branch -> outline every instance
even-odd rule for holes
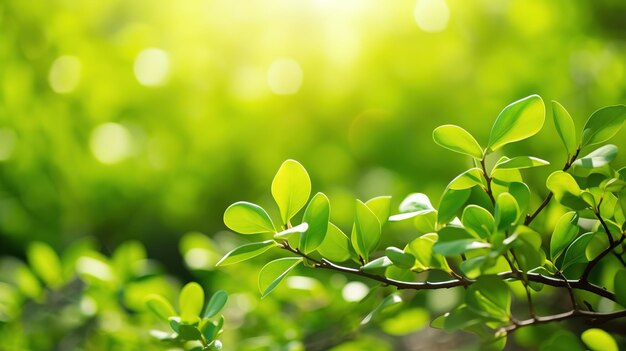
[[[602,217],[601,217],[599,209],[600,204],[599,204],[598,205],[598,209],[595,211],[594,212],[595,216],[597,217],[605,231],[607,235],[609,244],[612,245],[614,242],[611,232],[608,227],[608,226]],[[600,200],[600,202],[601,204],[602,200]]]
[[[603,251],[596,257],[588,263],[582,275],[581,276],[580,281],[587,282],[589,275],[594,267],[599,263],[601,259],[605,257],[607,254],[611,252],[618,246],[626,239],[626,232],[623,232],[619,240],[613,242],[608,248]]]
[[[488,174],[486,168],[485,160],[485,156],[482,156],[484,157],[480,160],[481,168],[482,166],[483,175],[487,185],[487,187],[485,191],[489,197],[493,205],[495,205],[495,198],[494,198],[491,186],[492,179]]]
[[[524,225],[528,226],[550,202],[553,196],[551,191],[544,199],[540,205],[533,213],[526,216],[524,223]],[[577,158],[580,152],[580,148],[579,146],[574,154],[563,167],[562,171],[566,171],[570,168]]]
[[[617,312],[604,313],[576,310],[572,310],[567,312],[544,317],[537,317],[533,319],[524,320],[503,328],[501,328],[507,332],[512,332],[520,328],[525,326],[541,324],[558,321],[576,318],[580,318],[584,319],[591,324],[601,324],[610,321],[614,319],[626,317],[626,310],[617,311]]]

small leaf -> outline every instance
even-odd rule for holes
[[[616,273],[614,280],[614,286],[616,298],[619,304],[626,307],[626,270],[622,269]]]
[[[494,318],[504,322],[509,321],[510,317],[511,295],[508,285],[499,278],[495,276],[482,276],[477,278],[476,282],[467,289],[465,300],[469,308],[476,313],[488,318]]]
[[[450,189],[446,189],[443,194],[440,203],[438,213],[438,218],[437,220],[440,225],[445,224],[449,222],[456,217],[459,210],[465,204],[469,197],[471,193],[471,189],[456,190]]]
[[[532,136],[541,130],[545,119],[545,109],[543,101],[538,95],[532,95],[512,103],[504,108],[497,118],[492,128],[489,139],[488,148],[494,151],[509,143],[522,140]]]
[[[610,144],[601,147],[595,150],[583,157],[577,160],[572,164],[574,167],[593,168],[598,168],[606,165],[613,161],[617,155],[618,150],[617,146]]]
[[[582,146],[592,145],[604,142],[613,137],[621,128],[626,118],[626,106],[622,105],[615,105],[602,108],[594,112],[589,118],[583,127],[582,140]]]
[[[520,214],[519,207],[516,200],[511,194],[507,193],[503,193],[498,196],[496,201],[495,212],[495,219],[496,225],[498,230],[502,230],[508,227],[516,222]]]
[[[376,316],[382,313],[396,305],[400,304],[402,302],[402,298],[398,294],[394,293],[384,298],[382,302],[371,312],[361,321],[361,325],[364,325],[368,323]]]
[[[371,199],[366,202],[365,203],[370,210],[374,213],[380,222],[381,226],[385,224],[390,216],[391,208],[391,196],[380,196]]]
[[[415,257],[410,253],[406,253],[402,250],[395,247],[388,247],[385,251],[386,256],[397,266],[401,268],[410,269],[414,265],[415,261]]]
[[[255,204],[241,201],[233,204],[227,208],[224,214],[224,222],[229,229],[242,234],[250,234],[275,232],[274,226],[267,212],[261,207]]]
[[[225,255],[221,260],[217,262],[216,266],[223,266],[238,263],[250,259],[259,255],[265,252],[271,248],[276,246],[276,243],[272,240],[268,240],[262,242],[246,244],[238,247],[232,250]]]
[[[259,282],[258,280],[259,289],[262,294],[262,298],[266,296],[283,280],[286,275],[302,261],[302,258],[286,257],[288,258],[283,258],[277,259],[266,264],[261,270],[259,274]]]
[[[393,263],[388,257],[384,256],[377,258],[364,265],[360,268],[363,271],[370,271],[374,270],[388,267],[393,265]]]
[[[294,160],[286,160],[280,167],[272,182],[271,188],[271,192],[279,208],[283,224],[287,224],[290,219],[306,205],[311,191],[311,184],[309,176],[306,170],[301,164]]]
[[[473,168],[464,172],[458,176],[449,183],[448,188],[455,190],[468,189],[473,187],[479,185],[486,187],[486,185],[483,174],[482,170],[478,168]]]
[[[593,328],[587,330],[582,333],[581,338],[582,340],[591,351],[619,351],[618,345],[613,337],[602,329]]]
[[[468,205],[463,212],[462,219],[463,226],[472,234],[480,238],[488,238],[495,229],[495,221],[493,215],[485,209],[476,205]]]
[[[575,264],[580,263],[584,263],[588,262],[586,255],[586,250],[587,246],[593,237],[593,233],[584,233],[574,241],[572,243],[568,248],[565,253],[565,255],[561,265],[561,270],[564,271],[569,267]]]
[[[336,226],[330,222],[324,240],[317,250],[323,257],[331,261],[338,262],[342,262],[347,260],[351,257],[350,242],[348,237]]]
[[[522,169],[542,166],[549,165],[549,162],[535,157],[527,156],[520,156],[509,159],[503,161],[498,163],[494,167],[494,169]]]
[[[202,336],[200,332],[195,325],[183,324],[182,323],[179,325],[178,336],[181,340],[200,340]]]
[[[55,289],[63,285],[63,280],[61,264],[59,257],[53,249],[48,245],[42,242],[32,242],[27,249],[27,255],[28,261],[33,271],[49,286],[54,289]]]
[[[294,233],[302,233],[306,232],[309,228],[309,224],[305,222],[291,228],[289,228],[280,232],[276,233],[274,236],[275,239],[290,239]]]
[[[198,283],[194,282],[190,282],[184,286],[179,295],[179,299],[180,317],[183,322],[189,322],[189,323],[197,321],[204,305],[204,291]]]
[[[554,123],[558,134],[566,149],[568,156],[570,156],[575,153],[578,146],[578,141],[575,124],[570,115],[564,107],[556,101],[552,101],[552,110]]]
[[[389,217],[389,221],[399,221],[407,219],[421,215],[429,212],[433,212],[434,209],[427,195],[420,193],[414,193],[407,196],[401,203],[399,207],[400,214],[397,214]]]
[[[366,261],[368,261],[369,255],[379,244],[381,233],[381,226],[376,216],[364,203],[357,199],[356,204],[356,210],[355,221],[352,234],[352,244],[356,252]]]
[[[581,198],[582,191],[573,177],[568,173],[561,171],[556,171],[549,176],[546,182],[547,188],[551,191],[558,202],[565,206],[575,210],[580,210],[588,207],[587,203]]]
[[[556,225],[551,238],[550,245],[550,255],[553,262],[555,261],[574,239],[578,235],[579,228],[577,224],[579,216],[576,212],[572,211],[561,216]]]
[[[324,239],[327,231],[330,217],[330,204],[328,198],[322,193],[317,193],[311,200],[304,213],[303,221],[309,224],[307,231],[300,236],[300,249],[306,254],[310,253],[320,246]]]
[[[211,318],[218,314],[222,309],[225,305],[228,299],[228,294],[225,290],[220,290],[215,292],[211,298],[208,303],[204,314],[204,318]]]
[[[468,251],[479,249],[490,248],[491,244],[484,242],[478,241],[475,239],[460,239],[462,240],[444,241],[438,241],[433,247],[433,251],[437,253],[441,254],[445,256],[453,256],[458,255],[464,253]]]
[[[155,294],[151,294],[146,297],[146,306],[156,315],[166,322],[169,320],[169,317],[176,316],[176,312],[169,301],[160,295]]]
[[[483,155],[482,149],[478,143],[472,135],[464,129],[455,125],[443,125],[436,128],[433,132],[433,138],[436,143],[441,146],[452,151],[471,156],[476,159],[480,160]]]
[[[418,272],[425,271],[432,269],[440,269],[446,271],[451,271],[444,257],[433,252],[433,245],[438,241],[438,235],[435,233],[428,233],[411,241],[405,248],[404,251],[411,254],[415,258],[415,262],[411,269]]]

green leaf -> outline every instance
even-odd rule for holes
[[[374,318],[378,315],[396,306],[402,302],[402,299],[399,294],[394,293],[385,297],[381,303],[373,310],[361,321],[361,325],[364,325],[370,322]]]
[[[384,256],[377,258],[364,265],[360,268],[363,271],[370,271],[374,270],[388,267],[393,265],[393,263],[388,257]]]
[[[450,269],[444,257],[433,252],[433,245],[438,241],[438,235],[435,233],[428,233],[417,238],[408,243],[405,248],[404,251],[410,254],[415,258],[415,262],[411,269],[418,272],[425,271],[432,269],[440,269],[448,272]]]
[[[519,207],[516,200],[511,194],[507,193],[503,193],[498,196],[496,200],[495,213],[495,219],[496,225],[498,230],[502,230],[507,228],[511,225],[515,223],[520,215]]]
[[[618,303],[623,306],[626,306],[626,270],[622,269],[615,274],[614,281],[614,285],[615,295]]]
[[[309,224],[305,222],[277,233],[274,236],[275,239],[281,239],[286,240],[284,239],[290,240],[293,234],[306,232],[309,228]]]
[[[370,210],[374,213],[380,222],[381,226],[385,224],[390,216],[391,210],[391,196],[380,196],[371,199],[366,202],[365,203]]]
[[[418,216],[423,214],[435,211],[427,195],[420,193],[412,193],[405,198],[401,203],[399,207],[400,214],[397,214],[389,217],[389,221],[399,221],[407,219]]]
[[[323,257],[331,261],[338,262],[342,262],[348,260],[351,256],[350,242],[348,237],[336,226],[330,222],[324,240],[317,250]]]
[[[580,263],[587,263],[586,250],[587,246],[593,237],[593,233],[584,233],[574,241],[572,243],[568,248],[565,253],[565,255],[561,265],[561,270],[564,271],[569,267],[575,264]]]
[[[455,125],[443,125],[436,128],[433,132],[433,138],[436,143],[441,146],[452,151],[471,156],[476,159],[480,160],[483,155],[483,151],[481,147],[472,135],[464,129]]]
[[[437,220],[440,225],[450,222],[453,218],[457,216],[457,212],[461,209],[468,199],[471,193],[470,189],[455,190],[451,189],[446,189],[443,194],[440,203],[438,213],[438,218]]]
[[[510,317],[511,295],[508,285],[499,278],[495,276],[481,276],[467,289],[465,299],[467,306],[474,312],[484,317],[497,319],[504,322],[509,321]]]
[[[151,294],[146,297],[146,306],[156,315],[166,322],[170,319],[168,318],[177,315],[175,310],[169,301],[160,295],[155,294]]]
[[[559,103],[555,101],[552,101],[552,110],[554,123],[558,134],[566,149],[568,156],[572,156],[578,147],[578,141],[575,124],[567,110]]]
[[[473,168],[464,172],[455,178],[449,183],[448,188],[455,190],[468,189],[473,187],[479,185],[486,187],[486,185],[483,174],[482,170],[478,168]]]
[[[581,198],[582,191],[573,177],[568,173],[561,171],[556,171],[549,176],[546,182],[547,188],[551,191],[558,202],[565,206],[575,210],[581,210],[588,207],[587,203]]]
[[[608,164],[616,158],[618,150],[617,146],[610,144],[601,147],[591,152],[585,156],[577,160],[572,164],[574,167],[593,168],[598,168]]]
[[[582,340],[591,351],[619,351],[618,345],[612,336],[603,330],[601,329],[594,328],[586,330],[582,333],[581,338]]]
[[[582,140],[582,146],[592,145],[604,142],[613,137],[620,129],[626,119],[626,106],[622,105],[615,105],[602,108],[594,112],[589,118],[583,127]]]
[[[224,213],[224,222],[229,229],[242,234],[250,234],[275,232],[274,226],[267,212],[261,207],[252,203],[241,201],[242,202],[237,202],[229,206]]]
[[[299,248],[306,254],[310,253],[320,246],[324,239],[327,231],[330,217],[330,204],[328,199],[324,193],[317,193],[311,200],[305,211],[303,219],[304,222],[308,223],[308,230],[300,236],[300,244]]]
[[[522,169],[542,166],[549,165],[549,162],[535,157],[527,156],[520,156],[509,159],[504,160],[498,163],[494,167],[494,169]]]
[[[272,240],[268,240],[262,242],[246,244],[238,247],[232,250],[225,255],[221,260],[217,262],[216,266],[223,266],[238,263],[250,259],[259,255],[265,252],[271,248],[276,246],[276,242]]]
[[[398,248],[394,247],[389,247],[385,250],[385,254],[397,267],[409,269],[414,265],[415,261],[415,257],[411,254],[403,251]]]
[[[550,255],[553,262],[560,256],[563,251],[567,248],[577,235],[579,230],[578,223],[579,216],[576,212],[572,211],[566,213],[562,216],[561,216],[556,225],[553,232],[550,243]]]
[[[478,241],[475,239],[460,239],[462,240],[442,241],[438,241],[433,247],[433,251],[437,253],[441,254],[445,256],[454,256],[459,255],[468,251],[479,249],[490,248],[491,244],[484,242]]]
[[[194,282],[190,282],[184,286],[179,295],[179,299],[180,317],[182,321],[192,323],[198,320],[204,304],[204,291],[198,283]]]
[[[50,287],[54,289],[58,288],[62,285],[64,281],[62,273],[61,263],[59,257],[53,249],[48,245],[42,242],[32,242],[27,249],[27,255],[28,261],[33,271]]]
[[[280,167],[272,182],[271,188],[271,192],[279,208],[283,224],[287,224],[289,220],[305,206],[310,195],[311,189],[311,184],[309,176],[306,170],[301,164],[294,160],[286,160]]]
[[[218,314],[222,309],[225,305],[228,299],[228,293],[223,290],[219,290],[213,294],[206,307],[205,313],[203,318],[211,318]]]
[[[277,259],[266,264],[261,270],[259,274],[259,282],[258,280],[259,289],[262,294],[262,299],[266,296],[283,280],[286,275],[302,261],[302,258],[286,257],[288,258],[283,258]]]
[[[468,306],[464,304],[457,307],[448,313],[438,317],[431,323],[431,327],[445,330],[451,332],[463,329],[483,322],[481,318],[467,307]]]
[[[494,151],[507,144],[525,139],[532,136],[541,130],[545,119],[545,109],[543,101],[538,95],[532,95],[512,103],[504,108],[497,118],[492,128],[489,139],[488,148]]]
[[[592,238],[586,248],[585,253],[587,260],[591,261],[604,251],[604,250],[608,248],[609,246],[608,238],[605,232],[595,232]]]
[[[488,238],[495,229],[495,221],[493,215],[485,209],[476,205],[469,205],[463,210],[462,223],[466,230],[475,236],[481,238]]]
[[[379,244],[381,233],[381,226],[375,214],[361,201],[357,199],[356,204],[356,210],[355,221],[352,234],[352,244],[356,252],[366,261],[368,261],[369,255]]]
[[[182,323],[179,325],[178,336],[181,340],[200,340],[201,338],[201,334],[199,330],[198,330],[196,326],[187,324],[182,324]]]

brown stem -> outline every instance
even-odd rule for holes
[[[512,332],[522,327],[564,320],[576,318],[582,318],[592,324],[601,324],[610,321],[614,319],[626,317],[626,310],[623,310],[615,312],[605,313],[577,310],[571,310],[571,311],[544,317],[538,317],[531,319],[519,321],[509,326],[502,328],[504,330],[508,333]]]
[[[488,174],[487,170],[486,169],[485,157],[484,157],[480,160],[481,168],[482,166],[483,175],[487,185],[485,191],[490,199],[493,205],[495,205],[495,199],[492,190],[491,185],[492,179]]]

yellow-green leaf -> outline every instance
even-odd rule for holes
[[[275,232],[274,226],[267,212],[261,207],[252,203],[241,201],[233,204],[227,208],[224,214],[224,222],[226,226],[237,233],[246,234],[250,234]]]
[[[433,132],[433,140],[439,145],[452,151],[471,156],[476,159],[481,159],[483,155],[482,148],[472,135],[464,129],[455,125],[443,125],[436,128]]]
[[[271,189],[271,193],[279,208],[283,224],[287,224],[292,217],[306,205],[311,191],[311,184],[309,176],[306,170],[301,164],[294,160],[286,160],[280,167],[272,182]]]
[[[328,229],[324,240],[317,250],[323,257],[331,261],[338,262],[342,262],[348,260],[351,256],[350,242],[348,237],[336,226],[332,223],[329,223]]]
[[[588,207],[587,203],[581,198],[582,191],[574,178],[568,173],[561,171],[556,171],[549,176],[546,182],[547,187],[554,195],[557,201],[563,205],[575,210],[580,210]]]
[[[593,328],[587,330],[582,333],[581,338],[582,340],[591,351],[619,351],[618,345],[613,337],[602,329]]]
[[[377,217],[362,201],[358,200],[356,202],[356,208],[355,221],[352,234],[352,244],[356,252],[366,261],[368,261],[370,253],[377,247],[380,240],[381,232],[381,227]]]
[[[613,137],[620,129],[626,119],[626,105],[615,105],[602,108],[594,112],[589,118],[583,127],[582,142],[582,146],[592,145],[604,142]]]
[[[204,291],[198,283],[194,282],[190,282],[184,286],[179,295],[179,301],[180,317],[183,322],[191,323],[198,320],[204,304]]]
[[[391,209],[391,196],[380,196],[371,199],[366,202],[365,203],[370,210],[375,214],[379,221],[382,227],[387,221],[390,215]]]
[[[539,95],[532,95],[514,102],[504,108],[497,118],[492,128],[489,139],[488,148],[494,151],[509,143],[522,140],[532,136],[541,130],[545,119],[545,109],[543,101]]]
[[[274,290],[287,274],[301,262],[302,262],[302,258],[286,257],[288,258],[281,258],[268,263],[260,270],[258,285],[263,297],[267,296],[272,290]]]
[[[276,246],[276,242],[272,240],[268,240],[262,242],[246,244],[238,247],[232,250],[225,255],[221,260],[217,262],[216,266],[223,266],[233,264],[247,260],[257,256],[265,252],[271,248]]]
[[[578,146],[578,140],[574,122],[566,109],[559,103],[555,101],[552,101],[552,111],[554,123],[558,134],[566,149],[568,156],[570,156],[575,153]]]
[[[553,232],[550,243],[550,255],[553,262],[554,262],[576,237],[579,231],[578,222],[579,217],[577,213],[572,211],[561,216],[556,225]]]
[[[328,229],[330,214],[330,204],[328,198],[322,193],[317,193],[311,200],[305,211],[303,219],[304,222],[308,223],[308,228],[300,237],[300,244],[299,248],[307,254],[315,250],[323,241]]]
[[[168,322],[169,317],[176,316],[176,312],[170,302],[161,295],[151,294],[146,297],[146,305],[150,310],[164,321]]]

